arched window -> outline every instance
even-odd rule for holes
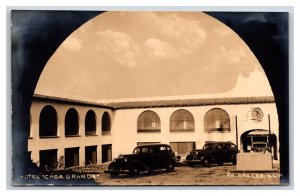
[[[206,113],[204,120],[204,130],[208,132],[215,131],[222,131],[220,132],[226,131],[230,131],[230,119],[228,113],[224,110],[219,108],[215,108],[210,110]]]
[[[109,112],[104,112],[103,116],[102,117],[102,133],[105,134],[110,132],[111,125],[110,121],[110,117],[108,113]]]
[[[195,130],[194,125],[194,118],[192,114],[188,111],[183,109],[181,109],[176,111],[171,115],[170,122],[170,131],[173,132],[189,131],[191,132]]]
[[[158,115],[155,112],[151,111],[143,111],[139,116],[137,120],[137,132],[160,132],[161,130],[160,125],[161,127],[160,119]]]
[[[50,137],[57,136],[57,115],[56,111],[53,106],[47,105],[42,110],[40,114],[39,121],[39,136],[42,137]]]
[[[85,134],[88,135],[95,135],[96,133],[96,115],[94,111],[93,110],[89,110],[86,115],[85,120]]]
[[[79,124],[78,113],[74,108],[70,108],[67,112],[65,118],[65,136],[78,136],[79,134]]]

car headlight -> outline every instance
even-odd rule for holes
[[[124,157],[126,156],[120,155],[119,155],[118,159],[123,160],[124,160],[126,163],[128,159],[126,158]]]

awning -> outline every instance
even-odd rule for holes
[[[250,132],[248,135],[248,136],[251,135],[249,136],[254,135],[269,135],[269,131],[267,130],[257,130]],[[273,134],[272,132],[271,134]]]

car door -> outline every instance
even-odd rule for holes
[[[138,158],[137,162],[138,161],[144,164],[149,167],[151,159],[150,158],[149,148],[147,147],[143,147],[142,146],[141,151],[139,155]]]
[[[214,153],[213,154],[214,158],[217,163],[223,163],[224,161],[224,151],[223,147],[224,148],[223,144],[217,144],[215,147]]]
[[[224,147],[223,158],[224,162],[230,162],[231,160],[231,156],[233,152],[231,148],[231,144],[230,143],[226,143],[225,145],[224,143]]]
[[[234,155],[235,157],[238,151],[237,146],[235,144],[231,143],[230,146],[229,153],[229,157],[230,157],[229,161],[232,161],[232,157],[233,159]]]
[[[151,148],[150,152],[151,156],[151,160],[152,164],[151,164],[154,169],[159,169],[164,168],[166,152],[166,147],[162,146],[154,146],[156,147]]]

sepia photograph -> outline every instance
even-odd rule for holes
[[[138,186],[202,186],[206,185],[221,186],[286,186],[290,183],[289,143],[289,12],[154,11],[83,11],[51,10],[11,10],[11,30],[12,142],[12,186]]]

